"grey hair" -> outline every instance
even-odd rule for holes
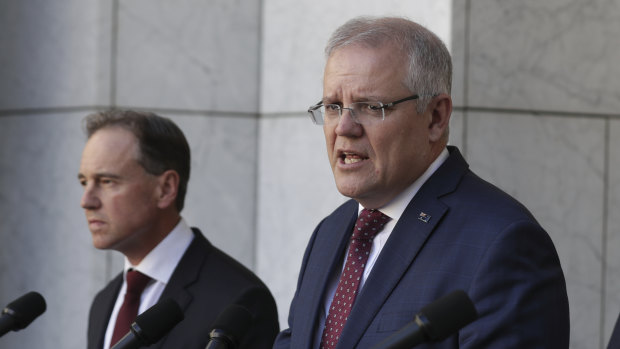
[[[354,44],[361,45],[371,48],[377,48],[387,44],[391,44],[409,59],[408,73],[403,82],[404,86],[421,97],[417,107],[419,113],[423,112],[433,96],[442,93],[451,94],[452,64],[450,53],[442,41],[433,33],[421,25],[404,18],[394,17],[357,17],[348,21],[337,29],[330,38],[325,49],[325,54],[327,58],[337,49]]]

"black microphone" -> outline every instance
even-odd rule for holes
[[[167,299],[157,303],[138,316],[132,324],[129,332],[114,345],[111,349],[137,349],[144,346],[148,346],[157,342],[163,337],[185,317],[179,305],[173,299]]]
[[[0,318],[0,337],[10,331],[17,331],[25,328],[36,318],[46,311],[46,303],[43,297],[38,293],[33,291],[25,294],[7,305],[2,311]]]
[[[372,347],[372,349],[403,349],[410,348],[419,344],[432,341],[436,342],[444,340],[471,322],[477,319],[478,315],[476,310],[472,302],[465,292],[461,290],[456,290],[422,308],[419,313],[415,316],[414,320],[378,344]]]
[[[237,349],[243,342],[244,338],[253,326],[258,324],[257,314],[265,310],[270,304],[274,302],[270,292],[266,287],[254,286],[246,290],[218,315],[210,333],[210,339],[207,345],[206,349]],[[256,338],[249,338],[249,342]],[[256,332],[252,332],[252,334],[256,335]]]
[[[237,349],[241,340],[250,327],[253,321],[253,317],[249,310],[243,306],[235,303],[230,305],[223,311],[219,314],[214,324],[213,329],[210,333],[210,340],[205,349]]]

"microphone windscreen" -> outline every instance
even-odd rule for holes
[[[213,329],[217,329],[221,331],[234,339],[239,340],[244,337],[244,336],[251,326],[253,319],[252,315],[248,309],[238,304],[232,304],[219,314],[213,326]]]
[[[159,302],[138,316],[135,320],[141,331],[140,336],[143,340],[145,345],[150,345],[156,343],[165,335],[177,324],[184,319],[184,315],[179,305],[173,299],[166,299]]]
[[[7,305],[4,312],[9,312],[15,321],[15,329],[18,330],[23,329],[29,325],[32,321],[46,311],[46,303],[42,295],[36,292],[32,291],[15,300]]]
[[[426,330],[431,339],[436,341],[443,340],[459,330],[466,325],[477,319],[478,315],[473,303],[464,291],[460,290],[456,290],[421,309],[420,314],[426,317]]]

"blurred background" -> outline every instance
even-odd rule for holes
[[[94,294],[122,269],[122,254],[94,250],[80,203],[81,191],[77,176],[84,139],[81,120],[89,113],[111,107],[149,110],[171,118],[184,130],[192,149],[192,170],[184,217],[214,243],[256,272],[269,286],[277,300],[283,329],[305,246],[317,222],[345,200],[336,190],[327,160],[321,127],[312,124],[305,110],[322,97],[323,48],[330,33],[349,18],[359,15],[403,15],[428,27],[445,41],[453,56],[454,69],[451,144],[458,145],[475,172],[524,202],[547,230],[556,244],[567,280],[571,311],[571,348],[604,348],[620,309],[620,41],[620,0],[381,0],[174,0],[1,0],[0,9],[0,307],[32,289],[45,295],[49,309],[26,329],[0,338],[0,348],[85,348],[88,309]]]

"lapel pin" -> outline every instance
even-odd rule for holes
[[[423,212],[420,212],[418,218],[421,221],[425,223],[428,223],[429,219],[430,221],[431,216]]]

